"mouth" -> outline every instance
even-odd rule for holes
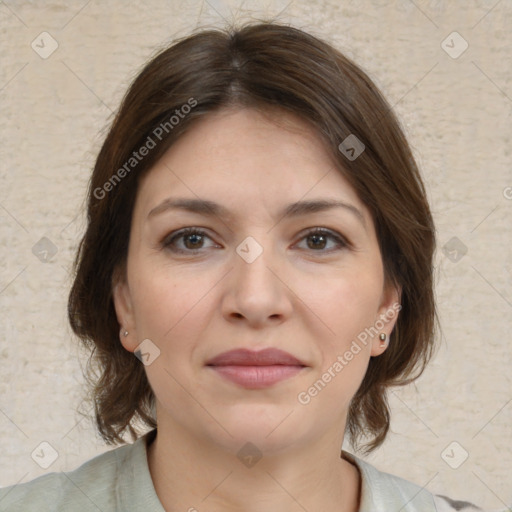
[[[279,349],[269,348],[256,352],[245,349],[238,349],[223,353],[208,361],[206,365],[222,377],[238,385],[248,389],[262,389],[294,376],[301,372],[307,365],[292,355]]]

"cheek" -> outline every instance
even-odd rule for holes
[[[191,351],[198,333],[206,329],[209,317],[208,308],[208,296],[215,284],[215,279],[209,280],[206,275],[197,280],[189,274],[185,275],[174,269],[150,269],[144,272],[140,266],[141,271],[137,272],[132,291],[137,334],[140,340],[147,338],[152,340],[163,350],[176,352],[186,348]]]
[[[176,321],[181,309],[183,308],[183,301],[179,300],[177,291],[174,283],[168,283],[164,280],[156,280],[154,276],[148,276],[146,280],[139,278],[137,285],[133,287],[134,305],[134,311],[138,335],[156,340],[161,340],[167,330],[171,329]]]
[[[201,334],[207,331],[210,314],[207,309],[208,303],[208,292],[214,285],[206,279],[191,279],[190,275],[185,278],[175,271],[163,272],[161,269],[138,274],[133,286],[134,308],[138,340],[149,339],[157,346],[160,352],[154,362],[145,368],[149,382],[159,401],[172,408],[189,400],[188,393],[195,393],[196,384],[191,377],[193,370],[192,366],[201,362],[195,359],[196,348],[201,339]],[[182,386],[186,384],[186,392]]]
[[[325,282],[322,287],[310,288],[307,304],[322,320],[328,329],[324,328],[316,343],[319,365],[297,397],[299,404],[306,405],[305,414],[319,417],[323,416],[326,423],[332,420],[331,416],[325,414],[326,408],[334,415],[344,415],[351,400],[357,391],[366,373],[371,354],[371,338],[368,334],[368,329],[374,325],[380,301],[380,290],[376,274],[354,274]]]
[[[366,271],[357,272],[357,268],[350,271],[342,272],[337,276],[311,282],[300,291],[300,296],[306,298],[305,303],[316,315],[324,326],[322,331],[323,345],[327,351],[340,353],[362,332],[374,324],[381,300],[382,278],[377,269],[373,272],[366,267]]]

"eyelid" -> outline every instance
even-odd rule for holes
[[[333,239],[342,247],[352,248],[353,247],[350,241],[343,235],[337,231],[332,229],[320,226],[309,228],[306,231],[302,232],[299,241],[301,241],[309,235],[319,233],[330,237]],[[324,253],[328,254],[332,251],[314,251],[312,252]]]
[[[344,239],[346,238],[340,233],[333,229],[322,226],[313,226],[315,227],[307,228],[305,231],[301,232],[301,236],[304,236],[311,233],[315,233],[319,232],[327,234]]]
[[[191,226],[183,228],[173,231],[165,236],[161,242],[161,246],[164,248],[170,247],[173,242],[178,239],[184,237],[189,234],[197,234],[201,236],[206,237],[213,241],[206,230],[203,228]],[[186,250],[174,248],[173,251],[180,253],[193,253],[201,250],[202,248],[195,250]]]
[[[297,244],[312,234],[318,234],[328,236],[338,244],[338,247],[330,250],[323,250],[305,249],[314,253],[323,254],[329,254],[335,251],[345,248],[353,248],[351,242],[343,235],[337,231],[332,229],[320,226],[316,226],[307,229],[301,232]],[[189,234],[197,234],[213,241],[207,230],[200,227],[189,226],[173,231],[164,237],[160,244],[164,248],[170,247],[175,240],[180,239]],[[205,248],[191,249],[181,249],[175,248],[170,250],[173,252],[180,253],[196,254]]]

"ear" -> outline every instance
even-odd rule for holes
[[[120,269],[115,269],[112,281],[112,295],[117,318],[120,326],[120,331],[119,335],[121,343],[126,350],[133,353],[138,345],[136,327],[133,311],[132,301],[130,291],[126,277],[126,272]],[[128,336],[123,335],[123,331],[128,331]]]
[[[400,303],[402,292],[402,286],[389,282],[385,284],[379,308],[374,325],[378,333],[374,336],[372,341],[371,356],[379,356],[387,349],[390,337],[397,320],[399,312],[402,307]],[[386,339],[384,343],[379,336],[382,333],[386,334]]]

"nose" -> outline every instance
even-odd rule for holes
[[[277,324],[282,322],[291,314],[292,308],[291,291],[287,283],[284,261],[280,261],[279,257],[273,249],[269,237],[262,241],[263,237],[255,238],[251,237],[246,243],[242,242],[233,254],[233,267],[225,282],[225,291],[223,299],[223,315],[231,322],[239,322],[244,321],[251,326],[261,328],[268,324]]]

